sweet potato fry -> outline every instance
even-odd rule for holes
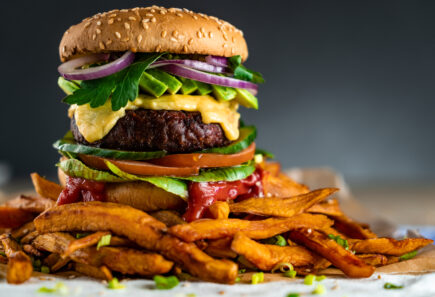
[[[230,208],[228,202],[224,201],[218,201],[209,206],[208,210],[207,210],[210,215],[211,218],[216,219],[227,219],[229,215],[230,211]]]
[[[29,233],[25,236],[21,238],[20,242],[23,244],[27,244],[32,242],[39,234],[37,230],[33,231]]]
[[[26,211],[7,206],[0,206],[0,228],[15,228],[19,227],[28,222],[33,220],[34,216],[34,215]]]
[[[151,216],[158,220],[162,222],[168,227],[169,227],[180,224],[184,224],[186,223],[180,216],[177,212],[168,210],[160,210],[162,211],[157,211],[149,214],[151,215]]]
[[[304,185],[297,183],[283,173],[279,173],[277,176],[270,174],[266,174],[262,181],[263,185],[264,193],[266,197],[289,197],[302,194],[309,192],[309,189]]]
[[[400,256],[407,253],[411,252],[433,243],[433,240],[428,239],[424,238],[409,238],[401,240],[397,240],[390,238],[374,238],[376,239],[354,240],[349,240],[349,248],[357,253],[362,253],[364,254],[369,253],[381,254],[393,256]]]
[[[351,252],[345,249],[332,239],[330,239],[324,234],[318,231],[311,229],[301,229],[299,230],[291,231],[289,235],[292,240],[299,244],[304,246],[327,259],[335,266],[344,272],[349,277],[355,278],[368,277],[372,275],[375,269],[373,266],[367,265],[364,261],[360,259]]]
[[[108,276],[101,268],[82,263],[75,263],[74,267],[76,272],[78,272],[82,274],[93,278],[105,280],[109,280],[114,277],[111,277],[110,269],[109,271],[106,267],[110,274]],[[101,266],[104,267],[106,266]]]
[[[291,217],[301,213],[315,204],[319,203],[338,190],[335,188],[326,188],[322,189],[318,189],[311,192],[288,198],[278,198],[274,197],[266,198],[251,198],[230,205],[231,212],[240,213],[246,213],[263,216],[284,217]]]
[[[270,245],[262,244],[250,239],[242,233],[240,232],[235,235],[231,245],[231,249],[238,254],[242,255],[259,269],[265,271],[269,271],[281,263],[289,263],[295,266],[304,266],[313,265],[322,259],[302,246],[285,246],[283,247],[275,245]]]
[[[85,202],[58,206],[48,210],[35,219],[35,226],[38,231],[42,233],[61,231],[109,231],[114,234],[126,237],[146,249],[159,252],[169,259],[176,262],[192,275],[197,276],[201,276],[201,279],[217,282],[226,283],[233,283],[237,275],[237,265],[233,262],[222,260],[215,260],[203,252],[194,243],[185,243],[174,237],[164,233],[166,226],[152,217],[141,211],[125,205],[97,202]],[[176,227],[181,225],[177,225],[172,227]]]
[[[33,271],[32,263],[30,259],[21,249],[18,243],[9,235],[1,237],[1,242],[4,248],[5,253],[8,259],[7,272],[7,282],[13,284],[20,284],[26,281],[30,278]]]
[[[206,253],[213,257],[222,258],[236,258],[238,254],[234,252],[231,248],[232,238],[228,237],[229,238],[225,238],[214,240],[209,241],[205,250]]]
[[[32,213],[38,214],[54,206],[55,202],[52,200],[46,198],[40,197],[34,197],[22,195],[20,195],[20,196],[14,199],[10,200],[5,203],[5,207],[6,206],[13,208],[18,209]]]
[[[388,263],[388,259],[386,256],[379,254],[359,254],[358,257],[359,258],[363,260],[366,264],[373,266],[382,266],[387,264]]]
[[[26,254],[38,257],[41,257],[42,255],[43,254],[32,246],[33,245],[28,244],[24,244],[22,247],[22,248]]]
[[[260,164],[263,170],[267,171],[268,173],[274,176],[278,176],[281,172],[281,166],[279,162],[264,162]]]
[[[35,191],[42,197],[51,199],[55,201],[57,200],[59,196],[63,189],[64,188],[60,185],[50,181],[42,177],[37,173],[32,173],[31,176],[32,182],[34,186]]]
[[[11,234],[13,238],[19,239],[25,236],[31,232],[35,231],[35,227],[32,220],[29,222],[11,231]]]
[[[103,265],[107,266],[109,269],[120,272],[124,274],[136,274],[144,276],[150,276],[158,274],[163,274],[169,272],[173,265],[173,263],[164,259],[160,254],[146,253],[134,249],[114,247],[102,247],[98,250],[94,247],[87,247],[76,251],[69,256],[73,261],[99,267]],[[36,248],[54,253],[63,254],[74,239],[71,235],[66,234],[55,232],[57,233],[48,233],[37,237],[33,243]]]
[[[339,216],[329,216],[334,219],[334,228],[345,235],[350,238],[359,239],[366,239],[377,238],[377,235],[371,231],[368,227],[364,226],[364,225],[354,221],[343,214]]]
[[[307,212],[312,213],[322,214],[330,216],[340,216],[343,214],[339,206],[338,200],[336,199],[330,199],[330,200],[320,203],[314,205],[307,209]]]
[[[97,244],[103,236],[110,235],[110,232],[96,232],[94,233],[79,239],[73,240],[75,241],[70,242],[66,249],[62,255],[64,259],[77,250],[92,246]]]
[[[191,242],[203,239],[216,239],[233,236],[240,231],[250,238],[255,239],[262,239],[269,238],[278,234],[281,234],[290,230],[307,227],[305,228],[321,229],[332,225],[332,221],[325,216],[308,214],[304,213],[290,218],[271,218],[263,220],[253,221],[234,219],[222,219],[218,220],[204,219],[192,222],[188,224],[172,226],[168,232],[187,242]]]
[[[55,253],[51,253],[50,255],[46,257],[43,261],[44,265],[48,266],[50,269],[50,271],[54,273],[55,272],[59,270],[68,264],[71,260],[68,258],[65,259],[61,258],[59,254]]]
[[[106,186],[106,201],[116,203],[128,205],[141,210],[146,211],[169,210],[184,209],[186,204],[184,200],[177,196],[145,182],[128,182],[130,183],[112,184],[108,183]],[[142,194],[146,192],[146,197]]]

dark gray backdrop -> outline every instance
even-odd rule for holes
[[[284,166],[331,166],[342,172],[353,182],[407,180],[432,180],[435,176],[434,140],[435,117],[434,83],[435,49],[435,1],[325,1],[237,1],[233,0],[207,1],[131,1],[121,0],[75,1],[2,1],[0,23],[1,93],[0,124],[1,128],[0,162],[9,164],[14,177],[22,177],[33,171],[54,176],[54,164],[59,156],[50,145],[68,129],[67,106],[60,102],[64,94],[57,88],[58,44],[63,33],[69,26],[94,13],[111,9],[160,4],[167,6],[183,7],[217,16],[229,21],[244,31],[250,50],[248,66],[264,74],[267,83],[261,86],[259,95],[260,111],[242,110],[245,122],[257,124],[259,131],[258,145],[275,153]]]

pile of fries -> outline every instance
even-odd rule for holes
[[[286,265],[294,268],[298,275],[317,274],[329,267],[336,267],[349,277],[358,278],[372,276],[376,267],[400,261],[400,257],[432,243],[428,238],[411,238],[400,240],[378,237],[365,225],[353,221],[341,211],[337,200],[330,197],[339,189],[325,188],[311,191],[306,187],[291,180],[281,172],[277,163],[263,163],[263,167],[269,173],[263,182],[265,198],[251,198],[237,202],[217,202],[208,209],[212,218],[186,223],[181,219],[181,211],[160,210],[147,213],[129,205],[104,202],[83,202],[56,206],[56,200],[63,187],[32,173],[32,178],[38,197],[21,196],[0,206],[0,227],[3,233],[0,237],[0,263],[7,264],[7,282],[14,284],[22,283],[30,278],[38,263],[48,268],[50,272],[73,271],[99,279],[111,280],[114,275],[138,276],[148,278],[157,275],[190,275],[202,280],[221,283],[235,283],[241,268],[256,271],[272,272]]]

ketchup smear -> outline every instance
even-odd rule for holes
[[[57,201],[57,205],[61,205],[66,204],[78,202],[103,201],[105,200],[105,183],[79,178],[67,177],[66,182],[66,186],[63,190],[59,196]]]
[[[187,222],[190,222],[202,218],[208,207],[217,201],[226,201],[235,199],[242,200],[253,197],[261,197],[263,194],[262,178],[264,174],[264,170],[257,168],[255,172],[245,179],[231,182],[222,181],[216,182],[191,182],[188,187],[189,193],[189,197],[187,210],[183,217]]]

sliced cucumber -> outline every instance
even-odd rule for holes
[[[219,147],[208,149],[202,151],[200,152],[208,153],[231,154],[233,154],[241,151],[245,149],[251,144],[253,143],[257,135],[256,127],[254,126],[245,126],[239,129],[240,133],[239,139],[227,146],[223,147]]]
[[[258,109],[258,99],[247,90],[245,89],[235,89],[237,93],[237,95],[235,99],[238,103],[245,107],[250,108]]]
[[[178,78],[182,81],[183,86],[182,84],[181,90],[182,94],[186,95],[190,94],[194,92],[198,89],[198,87],[195,81],[181,77]]]
[[[162,82],[163,83],[168,87],[167,91],[171,94],[175,94],[179,91],[182,86],[182,82],[178,80],[175,76],[173,76],[166,72],[156,69],[150,69],[146,71],[146,72],[150,74],[155,78]]]
[[[140,88],[144,91],[147,92],[156,97],[159,97],[165,93],[168,88],[165,84],[148,73],[144,72],[141,77],[139,83]]]
[[[217,99],[225,101],[228,101],[233,99],[236,97],[237,93],[235,89],[230,87],[225,87],[216,85],[212,85],[213,91],[213,93]]]

